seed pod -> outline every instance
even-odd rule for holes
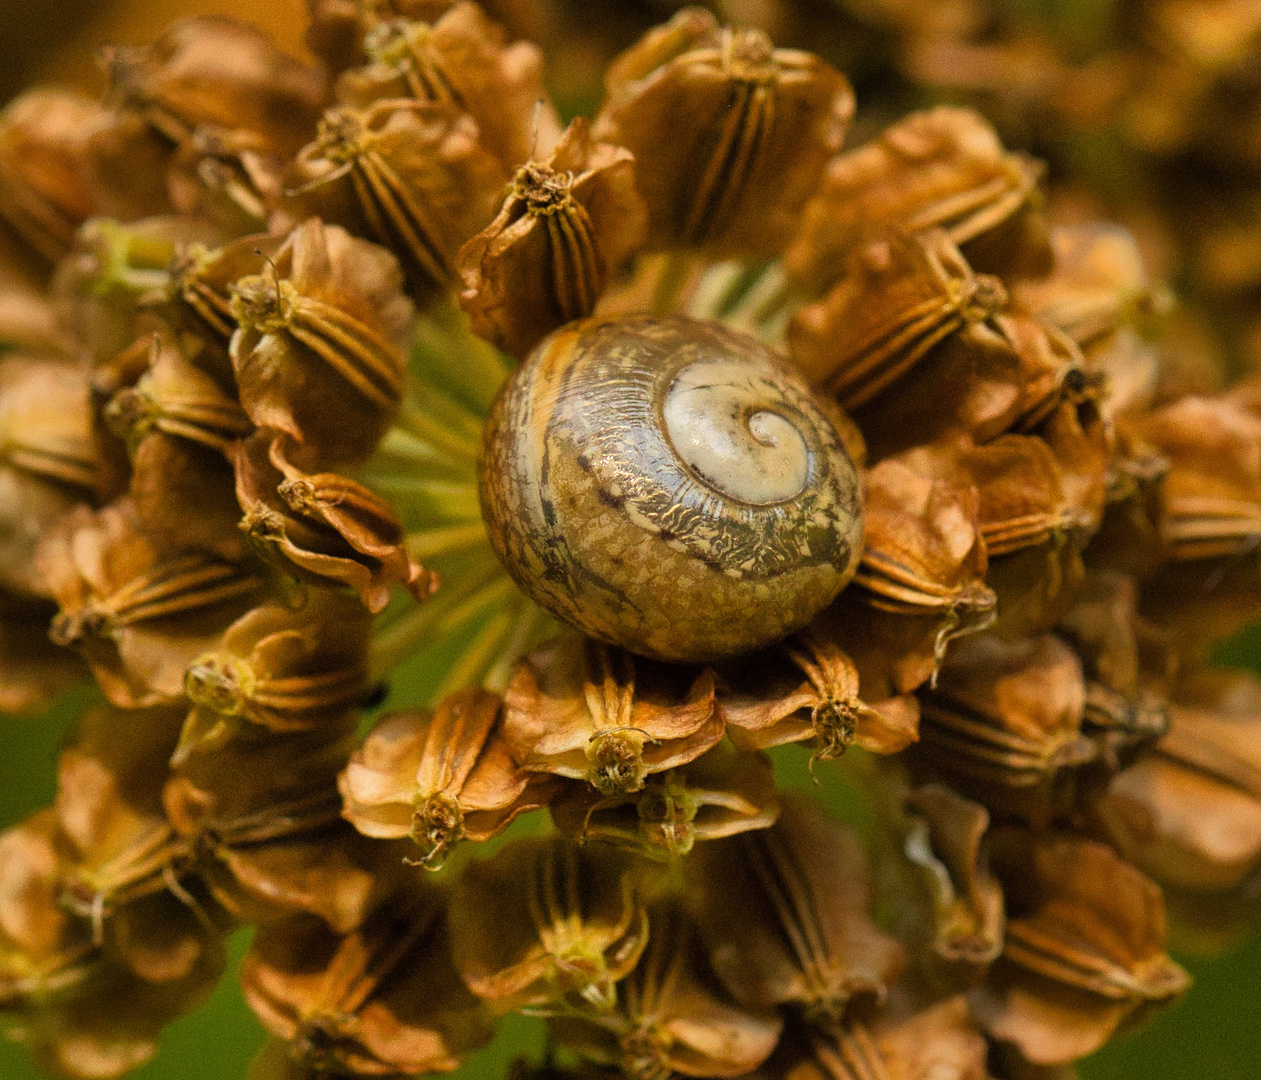
[[[133,505],[125,498],[96,513],[79,506],[42,540],[37,559],[61,608],[49,632],[58,645],[77,644],[111,702],[127,709],[176,701],[183,696],[183,672],[192,659],[214,643],[225,628],[262,598],[268,583],[258,567],[249,562],[235,563],[195,550],[169,553],[160,551],[141,534]]]
[[[318,919],[298,916],[262,928],[242,964],[241,977],[247,1002],[268,1030],[287,1041],[287,1053],[295,1066],[324,1074],[369,1076],[445,1072],[455,1068],[463,1056],[488,1041],[492,1031],[480,1004],[463,985],[450,962],[443,894],[414,884],[385,899],[360,927],[340,937]]]
[[[799,210],[811,193],[829,157],[839,148],[854,109],[854,96],[846,78],[812,53],[775,48],[761,30],[724,28],[704,9],[688,6],[615,60],[606,77],[606,102],[595,123],[595,138],[629,149],[636,159],[638,184],[651,213],[651,247],[701,247],[716,257],[761,257],[776,254],[789,239]]]
[[[377,101],[411,98],[453,106],[473,116],[481,144],[508,174],[536,153],[547,154],[559,135],[560,125],[542,82],[542,52],[532,43],[520,40],[506,46],[504,33],[476,3],[457,2],[431,23],[412,20],[405,11],[402,18],[379,19],[363,40],[369,64],[344,73],[335,84],[338,101],[362,109]]]
[[[731,1077],[742,1075],[761,1064],[773,1051],[783,1023],[773,1010],[740,1007],[717,987],[693,919],[685,912],[681,904],[667,902],[656,905],[649,913],[651,932],[647,951],[624,983],[616,1010],[603,1014],[590,1010],[553,1021],[552,1028],[560,1042],[597,1063],[619,1066],[622,1076],[645,1077],[680,1075]]]
[[[493,218],[507,174],[502,165],[481,146],[473,119],[451,104],[391,100],[375,102],[363,111],[342,106],[329,110],[321,121],[317,138],[297,156],[288,186],[291,204],[304,216],[313,212],[386,246],[398,256],[414,297],[427,300],[455,283],[455,259],[461,245]]]
[[[938,770],[996,814],[1045,821],[1067,798],[1065,787],[1073,774],[1061,771],[1093,759],[1096,747],[1080,733],[1086,691],[1079,660],[1059,639],[1049,635],[1008,643],[992,634],[980,634],[958,643],[943,665],[934,688],[920,688],[921,712],[920,744],[915,749],[916,761],[935,774]]]
[[[478,843],[499,834],[519,814],[546,805],[557,786],[546,777],[520,770],[510,756],[499,726],[501,699],[485,691],[467,690],[447,697],[434,712],[412,711],[388,715],[379,722],[338,778],[343,800],[343,814],[363,835],[382,838],[410,837],[421,849],[420,862],[428,868],[439,868],[455,845],[465,838]]]
[[[989,273],[1038,275],[1050,268],[1052,256],[1038,185],[1045,167],[1025,154],[1005,152],[991,124],[973,110],[939,107],[906,115],[871,142],[834,158],[806,209],[785,260],[789,276],[815,290],[826,290],[839,276],[849,253],[870,238],[891,228],[911,234],[939,228],[964,251],[970,263]]]
[[[686,662],[749,651],[803,626],[836,595],[854,572],[860,547],[861,513],[856,471],[825,407],[756,340],[691,319],[630,318],[587,322],[558,331],[514,374],[489,418],[479,486],[491,542],[519,586],[542,606],[593,636],[646,655]]]
[[[233,448],[237,497],[244,514],[239,527],[254,541],[260,552],[292,576],[322,586],[338,583],[350,586],[374,615],[387,605],[391,584],[403,585],[417,600],[426,599],[437,587],[437,579],[406,553],[402,526],[389,503],[358,483],[334,473],[306,474],[291,463],[283,436],[261,430]]]
[[[510,193],[495,220],[462,248],[458,256],[465,287],[459,301],[472,317],[473,330],[513,355],[524,357],[543,337],[564,323],[591,315],[611,275],[643,244],[647,228],[647,209],[635,187],[633,159],[627,150],[591,140],[587,121],[579,116],[570,125],[547,161],[530,161],[517,171]]]
[[[559,836],[547,839],[518,841],[486,860],[469,865],[455,886],[450,911],[453,956],[465,983],[497,1012],[536,1006],[612,1009],[617,1000],[616,983],[633,970],[648,940],[648,918],[628,861],[604,844],[580,848]]]
[[[692,855],[699,868],[700,926],[719,977],[745,1007],[795,1006],[824,1031],[836,1029],[853,1000],[881,1001],[887,983],[904,965],[902,946],[881,932],[869,918],[870,892],[866,855],[859,840],[846,826],[823,815],[813,804],[788,799],[775,826],[702,847]]]
[[[723,736],[722,720],[715,703],[713,673],[646,661],[600,643],[570,635],[551,642],[517,665],[505,694],[504,737],[515,759],[526,769],[585,780],[604,796],[617,796],[642,790],[648,776],[685,764],[715,745]]]
[[[194,705],[181,742],[180,753],[189,753],[193,745],[209,745],[231,737],[242,719],[276,731],[300,731],[338,721],[367,698],[370,685],[367,656],[371,619],[363,605],[350,594],[310,588],[291,607],[276,603],[259,606],[231,625],[214,649],[195,658],[184,675],[185,692]]]
[[[1031,1063],[1048,1065],[1068,1063],[1099,1048],[1109,1037],[1181,995],[1189,987],[1189,976],[1164,953],[1165,915],[1163,900],[1156,886],[1105,846],[1062,833],[1035,834],[1006,828],[991,836],[991,864],[1004,889],[1009,915],[1003,953],[984,985],[968,993],[972,1015],[991,1038],[1015,1044]]]
[[[311,469],[355,462],[368,456],[387,427],[401,399],[412,309],[401,291],[401,277],[394,257],[383,249],[312,218],[293,231],[264,273],[239,279],[232,288],[231,311],[238,323],[230,348],[243,408],[257,426],[282,431],[294,440],[301,464]]]

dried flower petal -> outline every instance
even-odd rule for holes
[[[490,1029],[480,1004],[463,985],[450,962],[442,894],[414,885],[380,905],[360,928],[340,937],[318,919],[299,916],[262,929],[242,965],[242,982],[248,1003],[267,1029],[288,1041],[288,1053],[295,1064],[323,1075],[385,1076],[451,1071],[464,1055],[489,1040]]]
[[[651,214],[650,245],[656,249],[694,245],[720,256],[766,256],[778,252],[791,236],[799,210],[813,190],[829,156],[838,149],[854,109],[854,97],[846,78],[812,53],[775,48],[761,30],[724,28],[705,10],[689,6],[615,60],[606,75],[607,100],[594,125],[595,139],[628,148],[636,159],[638,184]]]
[[[390,584],[403,585],[417,600],[429,597],[437,586],[437,579],[407,554],[402,526],[390,504],[361,485],[335,473],[306,474],[291,462],[284,437],[262,430],[234,447],[237,498],[244,513],[240,526],[266,556],[291,575],[323,586],[338,582],[354,589],[371,612],[380,612],[388,602]]]
[[[557,828],[583,844],[589,839],[625,846],[648,858],[667,861],[689,853],[695,842],[719,839],[753,829],[769,827],[778,816],[779,807],[770,761],[765,755],[739,751],[723,742],[687,765],[650,776],[639,793],[605,796],[584,785],[570,785],[569,792],[550,807]]]
[[[300,446],[302,464],[308,468],[350,463],[368,456],[385,430],[401,398],[412,306],[402,294],[398,265],[391,253],[313,218],[293,231],[264,273],[239,279],[233,286],[231,312],[240,325],[231,338],[231,354],[245,411],[257,426],[285,432]]]
[[[648,775],[688,763],[722,738],[723,722],[715,701],[713,673],[648,661],[605,644],[569,635],[551,643],[517,666],[505,695],[504,736],[516,758],[526,769],[586,780],[604,795],[615,796],[641,790]]]
[[[564,323],[591,315],[611,275],[644,241],[648,225],[647,209],[635,186],[633,158],[626,149],[592,141],[586,119],[579,117],[569,125],[551,156],[544,161],[530,161],[517,171],[510,193],[494,221],[460,250],[459,259],[465,287],[460,302],[470,314],[474,331],[513,355],[523,357],[546,335]]]
[[[586,1007],[608,1010],[617,1002],[616,984],[634,969],[648,939],[648,917],[628,862],[606,845],[594,844],[582,848],[558,836],[549,839],[517,841],[484,862],[470,864],[455,886],[450,912],[453,952],[456,965],[469,988],[498,1011],[537,1006],[563,1006],[566,1001],[585,1002]]]
[[[1009,915],[1003,955],[991,972],[987,983],[968,994],[973,1015],[992,1038],[1014,1043],[1028,1060],[1036,1064],[1065,1064],[1094,1051],[1121,1027],[1133,1025],[1154,1008],[1172,1001],[1189,987],[1189,976],[1164,953],[1165,924],[1164,905],[1156,886],[1102,845],[1056,832],[1038,836],[1008,828],[992,835],[991,865],[1004,886]]]
[[[391,714],[378,723],[339,777],[344,816],[365,836],[391,838],[409,837],[422,848],[421,864],[438,868],[461,838],[481,842],[501,832],[519,814],[546,804],[553,788],[544,777],[530,775],[513,762],[499,730],[501,698],[484,691],[468,689],[445,698],[434,712],[416,711]]]

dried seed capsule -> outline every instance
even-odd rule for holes
[[[545,335],[564,323],[591,315],[610,275],[643,243],[647,228],[647,209],[635,187],[633,159],[627,150],[591,140],[586,119],[577,117],[547,161],[531,161],[518,170],[509,195],[495,220],[461,249],[459,257],[465,286],[460,303],[471,313],[474,331],[514,355],[525,356]]]
[[[713,253],[735,257],[769,255],[782,248],[792,233],[798,211],[811,193],[827,161],[839,147],[854,108],[854,96],[845,77],[809,52],[776,48],[760,30],[720,27],[712,15],[699,7],[687,7],[615,60],[606,78],[607,100],[594,126],[597,139],[628,148],[636,157],[638,182],[652,216],[650,243],[655,247],[700,246]]]
[[[595,637],[652,657],[694,661],[739,653],[767,644],[804,625],[836,596],[855,571],[861,539],[860,495],[856,471],[827,408],[756,339],[689,319],[630,318],[579,323],[549,337],[511,379],[488,420],[479,490],[492,544],[519,585],[543,607]]]

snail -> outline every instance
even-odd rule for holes
[[[839,430],[847,422],[758,340],[717,324],[681,317],[632,316],[574,322],[548,336],[512,375],[494,405],[486,427],[479,483],[482,509],[494,549],[522,590],[557,617],[591,636],[644,656],[673,661],[706,661],[757,649],[801,628],[832,601],[857,568],[862,535],[860,479]]]

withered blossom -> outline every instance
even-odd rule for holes
[[[641,791],[649,775],[686,764],[716,744],[723,736],[723,721],[716,702],[713,672],[646,660],[599,642],[568,634],[548,644],[517,665],[504,696],[503,734],[516,760],[529,770],[585,780],[603,795],[614,796]]]
[[[1162,884],[1197,894],[1220,894],[1244,887],[1261,861],[1261,696],[1256,678],[1248,674],[1223,672],[1199,677],[1192,685],[1194,704],[1171,705],[1169,730],[1151,753],[1115,777],[1097,809],[1110,840],[1124,856]]]
[[[78,506],[42,538],[36,560],[60,608],[49,633],[57,644],[78,646],[110,701],[127,709],[172,702],[183,696],[183,672],[192,659],[215,642],[224,629],[264,596],[269,584],[256,564],[232,562],[194,549],[167,553],[160,550],[141,532],[134,504],[125,497],[98,511]]]
[[[199,126],[214,125],[226,129],[243,129],[258,134],[280,153],[294,154],[312,128],[326,94],[321,73],[303,65],[281,52],[266,34],[256,28],[224,17],[200,16],[177,21],[153,45],[111,48],[103,58],[110,81],[109,99],[118,108],[139,114],[156,132],[176,146],[185,142]]]
[[[838,150],[854,110],[854,96],[846,78],[814,54],[775,47],[761,30],[723,27],[702,7],[685,7],[667,23],[653,29],[612,63],[606,75],[606,100],[593,128],[595,139],[627,148],[635,156],[637,183],[650,212],[650,248],[701,247],[711,255],[729,257],[765,257],[781,250],[795,230],[796,218],[823,171],[828,158]]]
[[[1009,642],[989,632],[968,637],[952,646],[933,688],[921,688],[921,737],[915,760],[933,773],[942,773],[994,813],[1045,821],[1071,791],[1072,768],[1092,759],[1095,745],[1080,734],[1086,692],[1080,661],[1068,646],[1051,634]]]
[[[193,704],[181,741],[181,754],[195,746],[212,746],[230,737],[244,720],[277,732],[300,731],[340,721],[368,698],[370,687],[368,652],[371,625],[370,614],[356,598],[346,593],[312,588],[299,591],[288,603],[269,602],[251,610],[226,629],[214,648],[192,660],[184,675],[184,691]]]
[[[944,233],[936,229],[922,236],[887,235],[870,239],[848,256],[842,275],[823,300],[798,308],[789,327],[790,354],[812,382],[835,395],[844,408],[851,410],[867,403],[914,368],[937,345],[966,326],[990,319],[1007,305],[1007,292],[999,278],[976,273]]]
[[[413,295],[423,300],[456,283],[456,258],[462,244],[491,221],[509,173],[481,144],[475,121],[452,103],[405,100],[379,100],[361,110],[342,105],[329,110],[321,120],[316,140],[299,152],[287,182],[288,204],[299,213],[313,213],[389,247],[399,258]]]
[[[809,1032],[801,1042],[805,1044],[798,1050],[788,1046],[787,1038],[766,1072],[775,1080],[990,1080],[987,1059],[989,1047],[969,1016],[965,999],[957,995],[908,1015],[883,1017],[871,1026],[855,1020],[831,1035]]]
[[[102,416],[113,432],[125,441],[132,461],[131,494],[142,529],[159,545],[168,549],[199,547],[233,560],[244,555],[244,540],[235,526],[241,512],[235,498],[233,470],[225,454],[230,445],[253,430],[249,419],[234,398],[225,393],[211,375],[190,363],[169,339],[152,338],[148,370],[132,385],[118,390],[105,405]]]
[[[826,616],[780,646],[745,657],[719,668],[718,702],[731,739],[739,746],[761,749],[792,742],[809,742],[818,760],[838,757],[852,744],[877,753],[898,753],[917,738],[918,707],[913,697],[895,697],[869,704],[860,697],[859,671],[828,632]]]
[[[343,814],[363,835],[381,838],[410,837],[420,848],[420,862],[427,867],[440,867],[453,847],[464,838],[479,843],[499,833],[520,813],[546,805],[556,785],[546,777],[521,770],[513,761],[500,730],[501,698],[483,690],[466,690],[446,697],[434,711],[416,710],[388,715],[380,721],[351,759],[337,781],[343,797]]]
[[[382,18],[363,37],[369,64],[344,72],[336,82],[336,96],[341,102],[361,109],[379,100],[410,98],[453,105],[472,116],[482,145],[508,173],[537,153],[548,154],[561,129],[542,80],[542,53],[531,42],[519,41],[506,45],[504,31],[476,4],[465,1],[449,5],[448,11],[431,13],[432,22],[422,21],[427,12],[400,11],[401,18]]]
[[[50,265],[70,251],[79,225],[98,209],[88,171],[91,131],[104,112],[99,104],[73,93],[52,89],[38,89],[25,92],[8,105],[0,116],[0,218]]]
[[[779,804],[770,761],[764,754],[737,750],[724,741],[688,764],[648,778],[640,792],[605,796],[585,785],[571,784],[549,808],[559,830],[582,844],[590,840],[616,844],[653,860],[671,860],[687,854],[696,842],[720,839],[753,829],[769,827],[778,817]]]
[[[330,72],[337,73],[365,62],[364,37],[383,21],[395,18],[431,23],[436,21],[454,5],[454,0],[307,0],[306,8],[310,19],[304,37],[305,43]]]
[[[110,476],[94,426],[89,385],[82,372],[66,360],[29,358],[8,353],[0,361],[0,506],[0,587],[25,596],[48,596],[48,589],[32,558],[42,535],[76,504],[93,501],[104,493]]]
[[[232,916],[250,922],[268,922],[297,911],[317,915],[338,933],[347,933],[410,872],[402,861],[407,852],[396,844],[368,842],[341,819],[335,776],[349,753],[353,737],[353,714],[344,723],[303,733],[243,732],[220,748],[196,748],[182,757],[162,796],[167,820],[184,849],[187,869]]]
[[[1040,1065],[1066,1064],[1094,1051],[1114,1033],[1181,995],[1190,986],[1187,974],[1164,953],[1165,909],[1158,887],[1103,845],[1056,831],[1038,835],[1016,829],[1002,829],[991,836],[991,866],[1002,884],[1009,913],[1003,952],[983,985],[969,992],[969,1005],[978,1023],[993,1039],[1014,1044],[1030,1062]]]
[[[1045,167],[1025,154],[1005,151],[995,131],[983,117],[969,109],[943,106],[910,114],[884,130],[877,139],[831,159],[817,190],[806,205],[784,263],[791,278],[819,291],[827,290],[841,275],[850,252],[891,227],[909,235],[940,228],[974,266],[989,273],[1037,275],[1050,268],[1052,255],[1038,187]]]
[[[621,1074],[634,1080],[655,1080],[672,1076],[739,1077],[760,1065],[774,1050],[783,1022],[773,1009],[737,1005],[714,978],[696,924],[680,903],[662,902],[649,910],[650,937],[648,947],[637,966],[620,985],[620,999],[614,1011],[558,1017],[551,1027],[561,1044],[578,1050],[584,1059],[619,1067]]]
[[[380,612],[388,602],[390,585],[402,585],[417,599],[426,599],[437,586],[437,579],[407,553],[402,525],[389,503],[359,483],[332,472],[306,474],[291,461],[284,437],[261,430],[233,447],[237,498],[244,515],[239,526],[263,554],[291,576],[321,586],[344,584],[353,589],[371,612]]]
[[[485,861],[471,864],[455,885],[449,911],[455,964],[468,987],[498,1013],[525,1007],[561,1009],[574,1006],[607,1011],[617,1003],[617,983],[634,970],[649,939],[648,915],[631,860],[607,845],[593,843],[582,847],[558,835],[547,839],[525,840],[512,844]]]
[[[700,923],[718,976],[743,1005],[759,1008],[792,1005],[825,1031],[835,1030],[855,1000],[869,1003],[883,1000],[888,982],[905,966],[905,950],[876,926],[869,914],[871,899],[867,857],[855,833],[811,804],[786,798],[776,825],[695,849]]]
[[[984,582],[989,560],[979,529],[979,498],[974,486],[958,483],[948,447],[923,447],[882,461],[866,474],[864,548],[852,588],[843,593],[835,608],[844,615],[832,621],[847,635],[840,639],[859,671],[871,700],[908,693],[930,679],[940,664],[952,639],[987,626],[995,616],[996,596]]]
[[[1145,416],[1140,427],[1142,437],[1167,457],[1171,466],[1161,485],[1164,539],[1172,559],[1187,560],[1236,555],[1255,546],[1261,534],[1261,463],[1255,451],[1261,436],[1261,411],[1248,398],[1256,392],[1245,384],[1230,394],[1216,397],[1187,397]]]
[[[401,277],[395,257],[384,249],[351,236],[340,228],[312,219],[295,228],[263,272],[236,280],[232,287],[231,311],[239,326],[232,336],[230,349],[243,408],[257,426],[289,434],[301,451],[300,461],[307,469],[357,462],[369,454],[389,424],[401,399],[412,308],[401,290]]]
[[[243,129],[227,129],[211,124],[197,126],[177,149],[168,168],[167,184],[172,204],[180,213],[203,217],[214,222],[230,235],[253,233],[267,227],[271,215],[279,205],[282,191],[285,160],[262,134]]]
[[[647,207],[636,189],[633,156],[621,147],[593,141],[587,120],[579,116],[570,124],[547,160],[531,160],[517,170],[508,196],[494,221],[462,248],[458,256],[464,287],[460,300],[472,318],[472,330],[512,355],[523,357],[546,335],[562,324],[591,315],[612,274],[644,243],[648,227]]]
[[[904,855],[921,871],[921,883],[931,897],[930,919],[926,931],[931,955],[923,959],[934,975],[943,976],[962,986],[977,982],[1003,949],[1004,905],[1002,889],[989,871],[983,842],[991,817],[983,807],[961,797],[943,785],[929,784],[912,791],[906,801],[910,824],[904,843]]]
[[[242,982],[247,1002],[268,1030],[286,1041],[285,1051],[295,1066],[316,1075],[389,1076],[451,1071],[467,1053],[488,1041],[492,1030],[482,1005],[464,986],[451,964],[444,896],[440,891],[413,883],[380,903],[359,928],[340,936],[317,918],[302,915],[274,923],[259,933],[242,964]]]

